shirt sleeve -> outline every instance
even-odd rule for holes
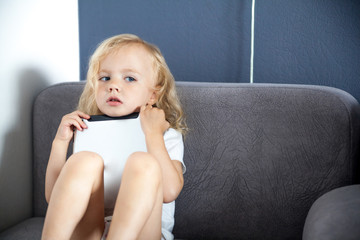
[[[174,129],[171,128],[166,131],[164,135],[164,139],[165,145],[171,160],[176,160],[181,162],[182,163],[183,175],[186,171],[186,167],[183,160],[184,152],[184,146],[182,134]]]

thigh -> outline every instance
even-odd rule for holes
[[[104,230],[104,215],[103,198],[103,194],[99,190],[99,194],[95,194],[95,195],[91,197],[88,207],[83,217],[75,229],[71,238],[72,239],[78,239],[89,240],[93,239],[100,240]]]
[[[104,229],[104,194],[103,171],[103,167],[99,164],[99,169],[95,171],[89,172],[89,174],[93,175],[94,179],[94,183],[93,187],[86,211],[78,224],[75,229],[72,235],[71,239],[82,239],[91,240],[93,239],[100,240]],[[96,166],[93,162],[92,164]]]
[[[120,190],[117,199],[113,217],[109,233],[109,239],[128,239],[132,238],[141,239],[161,239],[161,223],[163,196],[162,176],[160,166],[156,159],[151,155],[147,153],[135,153],[130,156],[125,166],[121,182]]]
[[[131,186],[131,182],[136,182],[140,177],[142,180],[138,187],[141,193],[138,197],[140,201],[138,207],[143,209],[145,213],[147,209],[149,213],[145,216],[145,221],[139,234],[138,239],[150,240],[154,239],[155,240],[161,239],[161,220],[162,214],[163,194],[162,173],[161,168],[157,160],[151,155],[147,153],[137,153],[130,156],[125,168],[124,178],[123,180],[125,185]]]
[[[154,204],[154,207],[151,213],[140,234],[138,239],[140,240],[145,239],[143,240],[156,239],[160,240],[161,238],[161,223],[162,215],[163,195],[163,191],[159,190],[157,193],[156,200]]]
[[[103,228],[103,177],[103,161],[101,157],[93,153],[87,152],[82,152],[71,156],[64,166],[56,182],[52,191],[43,229],[43,237],[47,239],[59,239],[62,237],[69,239],[72,235],[74,239],[93,239],[102,232]],[[101,236],[96,239],[100,239]]]

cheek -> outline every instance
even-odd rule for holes
[[[151,98],[153,94],[153,91],[152,90],[148,90],[145,95],[144,93],[144,96],[146,96],[146,100],[149,101]]]
[[[95,99],[98,106],[102,98],[102,93],[101,89],[97,89],[95,92]]]

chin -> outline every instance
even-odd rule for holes
[[[104,112],[105,115],[112,117],[120,117],[128,115],[132,113],[133,113],[133,111],[131,112],[124,112],[126,113],[122,112],[115,112],[111,111],[113,112]]]
[[[133,113],[137,110],[122,109],[108,108],[103,108],[105,109],[100,109],[101,113],[108,116],[113,117],[120,117],[128,115]]]
[[[105,113],[105,115],[112,117],[119,117],[124,116],[127,114],[113,113]]]

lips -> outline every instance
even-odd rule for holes
[[[118,97],[112,96],[108,98],[106,102],[110,105],[112,106],[116,106],[122,104],[122,102]]]

